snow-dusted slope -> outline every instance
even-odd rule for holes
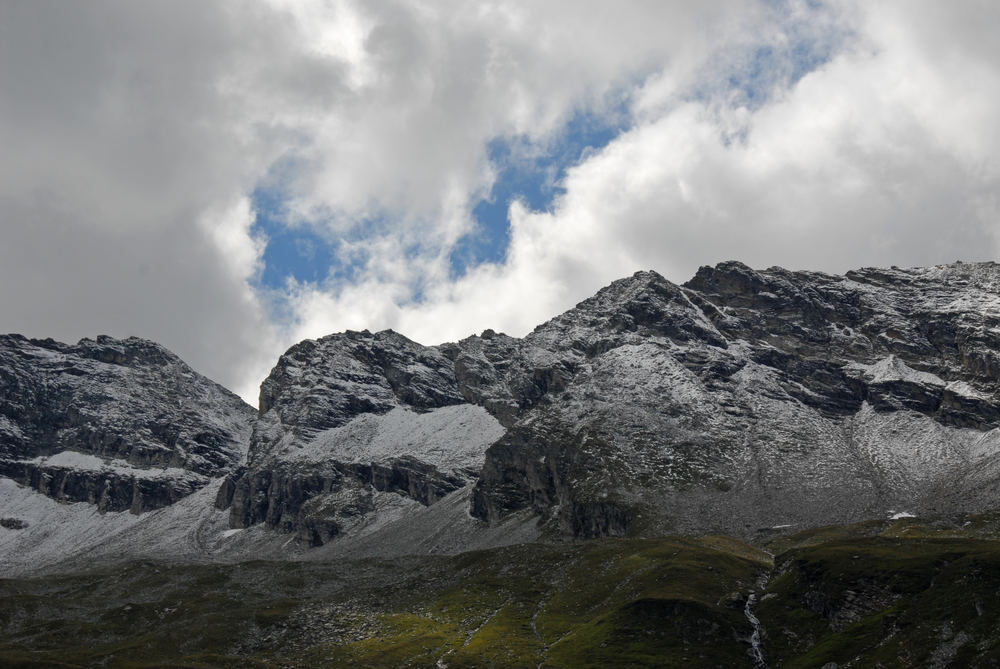
[[[408,408],[396,407],[385,414],[362,414],[344,425],[319,432],[310,442],[290,444],[281,451],[286,460],[315,463],[338,459],[351,463],[366,463],[383,461],[400,457],[413,457],[446,471],[466,470],[477,472],[482,466],[486,448],[505,433],[501,425],[483,409],[475,405],[463,404],[435,409],[421,414]]]
[[[527,509],[563,532],[579,536],[683,530],[751,533],[760,527],[857,520],[903,507],[927,512],[985,508],[997,503],[988,495],[941,495],[961,482],[981,478],[980,466],[1000,461],[995,429],[1000,422],[996,383],[1000,375],[1000,267],[990,263],[915,269],[859,270],[844,277],[774,269],[758,272],[736,262],[702,268],[690,282],[680,287],[649,271],[618,281],[520,340],[488,331],[453,344],[425,348],[394,333],[346,333],[300,344],[287,352],[262,388],[262,416],[256,427],[248,469],[229,479],[218,504],[229,507],[234,528],[261,522],[275,528],[305,532],[315,544],[329,540],[356,517],[371,513],[371,490],[396,491],[426,505],[465,484],[474,470],[441,459],[443,453],[485,454],[472,497],[471,513],[489,523]],[[455,438],[438,415],[472,412],[474,403],[483,408],[484,439]]]
[[[248,466],[228,478],[220,490],[216,505],[229,509],[232,528],[245,528],[262,522],[271,528],[296,532],[301,540],[317,546],[386,514],[375,504],[379,493],[394,493],[426,507],[472,482],[482,464],[486,448],[505,432],[499,421],[482,408],[465,401],[456,382],[452,360],[436,348],[422,346],[390,331],[378,333],[353,332],[302,342],[283,355],[261,388],[261,413],[253,431]]]

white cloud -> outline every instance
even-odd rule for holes
[[[980,50],[988,41],[981,17],[952,15],[928,19],[910,6],[880,4],[871,9],[844,7],[826,15],[826,21],[852,19],[840,29],[850,36],[831,60],[753,110],[739,105],[740,98],[710,96],[692,100],[669,67],[650,76],[634,98],[636,126],[569,172],[563,184],[566,190],[551,212],[531,212],[516,204],[511,210],[512,242],[504,265],[481,267],[456,283],[440,282],[423,303],[396,307],[398,283],[372,284],[338,301],[327,294],[324,314],[349,314],[354,323],[387,324],[425,341],[439,341],[490,326],[519,334],[621,275],[650,266],[682,282],[700,265],[735,257],[757,266],[781,265],[841,272],[864,264],[924,264],[994,257],[1000,249],[997,221],[997,129],[991,119],[1000,99],[995,54]],[[335,330],[336,317],[321,320],[310,314],[304,321]],[[933,28],[935,22],[954,32]]]
[[[8,3],[0,14],[0,221],[0,329],[68,339],[105,332],[159,339],[201,370],[252,398],[255,385],[285,345],[335,330],[392,327],[429,344],[491,327],[519,335],[615,278],[650,266],[681,282],[699,265],[725,259],[839,271],[863,264],[917,264],[996,256],[1000,79],[997,10],[974,3],[893,3],[563,2],[273,2],[265,4]],[[541,152],[577,110],[617,114],[627,104],[630,130],[568,171],[550,212],[534,212],[517,203],[511,209],[511,244],[503,263],[478,266],[456,281],[449,274],[448,251],[473,226],[469,210],[496,177],[485,148],[496,137],[516,139]],[[261,183],[278,183],[291,195],[292,213],[321,227],[356,268],[350,279],[289,286],[290,323],[268,314],[268,296],[251,288],[262,261],[261,240],[252,236],[249,194]],[[831,57],[797,81],[804,44]]]
[[[0,329],[69,340],[102,333],[144,336],[161,341],[208,375],[248,394],[250,369],[259,377],[261,362],[275,350],[275,331],[245,281],[255,264],[256,249],[245,235],[247,212],[230,209],[244,198],[276,149],[257,139],[251,120],[243,116],[245,94],[225,87],[225,80],[242,78],[245,55],[270,52],[261,42],[248,47],[242,41],[265,32],[279,39],[281,29],[260,24],[261,16],[239,17],[220,6],[194,2],[152,6],[125,2],[76,4],[43,3],[5,4],[0,11],[0,144],[5,148],[0,160]]]

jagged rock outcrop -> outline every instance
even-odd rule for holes
[[[60,501],[93,503],[102,511],[130,510],[136,513],[169,505],[233,469],[243,459],[254,410],[229,391],[199,375],[159,344],[136,338],[118,340],[104,336],[70,345],[49,340],[32,340],[16,335],[0,336],[0,474]]]
[[[574,359],[561,350],[552,350],[488,330],[481,335],[435,347],[422,346],[394,332],[350,332],[302,342],[285,353],[261,387],[260,415],[251,438],[248,467],[228,477],[219,491],[216,506],[230,509],[230,527],[243,528],[259,523],[281,530],[297,532],[300,539],[312,545],[322,544],[357,522],[354,513],[345,518],[331,499],[364,494],[355,492],[359,483],[371,491],[395,493],[425,506],[477,480],[487,448],[552,393],[560,391],[574,372]],[[622,519],[611,521],[581,521],[579,533],[597,535],[623,527]]]
[[[297,532],[300,539],[311,545],[323,544],[375,510],[373,493],[392,493],[426,506],[471,483],[479,472],[486,447],[504,432],[500,423],[482,408],[466,401],[456,380],[453,360],[436,347],[425,347],[389,330],[374,334],[354,331],[299,343],[283,355],[261,387],[260,414],[253,431],[247,467],[227,478],[216,497],[217,508],[230,508],[230,526],[241,529],[261,522],[278,530]]]

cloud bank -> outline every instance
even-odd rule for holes
[[[682,282],[699,266],[735,257],[749,264],[842,272],[861,265],[911,265],[994,258],[999,250],[1000,134],[995,119],[1000,101],[1000,10],[979,3],[653,2],[273,2],[267,3],[6,3],[0,15],[0,330],[69,340],[101,333],[144,336],[163,342],[199,370],[253,400],[259,383],[279,353],[296,340],[350,328],[394,328],[425,344],[458,338],[488,327],[519,335],[618,277],[649,267]],[[463,243],[489,237],[477,205],[495,198],[499,183],[514,193],[488,258],[457,270],[452,257]],[[273,253],[279,234],[330,266],[306,281]],[[600,127],[602,140],[587,146],[580,119]],[[519,186],[530,186],[547,197],[517,197]]]

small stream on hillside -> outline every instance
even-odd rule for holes
[[[749,593],[744,609],[744,615],[751,625],[752,633],[749,639],[750,645],[749,653],[755,669],[767,669],[768,666],[762,643],[762,630],[760,622],[753,612],[757,599],[755,593]]]

